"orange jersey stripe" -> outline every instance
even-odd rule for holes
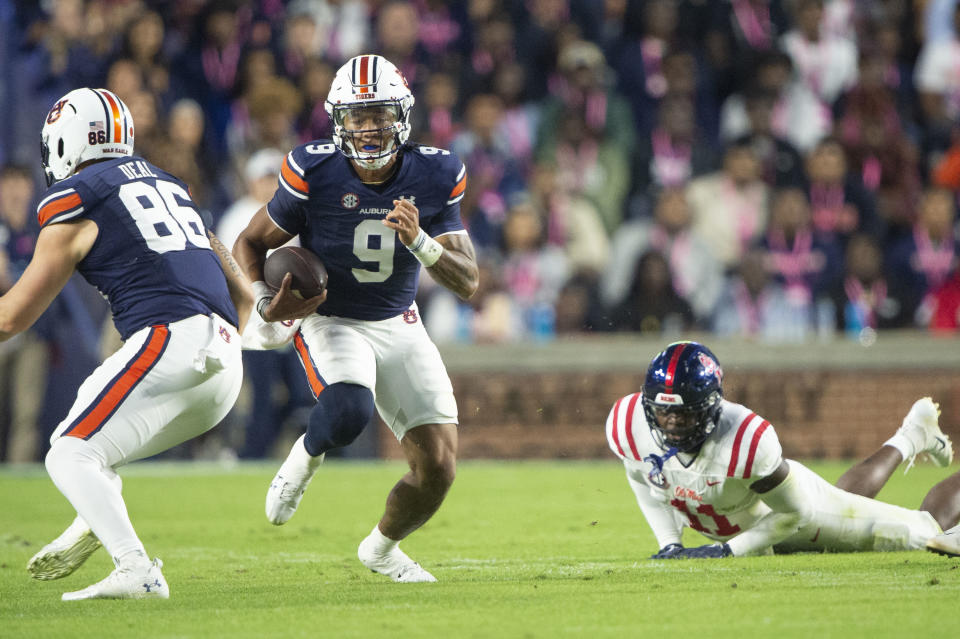
[[[294,345],[300,357],[306,373],[308,382],[314,395],[317,396],[324,390],[324,386],[318,375],[301,334],[298,332],[294,339]]]
[[[458,196],[464,192],[466,187],[467,179],[466,173],[464,176],[457,184],[452,191],[448,199],[452,199]]]
[[[76,207],[82,204],[82,200],[78,194],[73,193],[65,197],[56,199],[43,206],[39,211],[38,216],[39,223],[42,227],[52,216]]]
[[[121,113],[118,105],[109,92],[103,91],[101,94],[108,102],[110,104],[112,115],[114,122],[114,133],[113,142],[118,144],[122,142],[122,128]]]
[[[125,373],[118,379],[100,401],[81,421],[71,428],[66,435],[81,438],[87,437],[103,424],[134,386],[156,362],[164,348],[170,329],[164,325],[157,325],[151,333],[147,345]]]
[[[289,165],[288,158],[285,158],[281,169],[281,173],[283,177],[293,188],[306,194],[309,194],[309,186]]]

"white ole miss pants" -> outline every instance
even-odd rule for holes
[[[775,546],[777,552],[816,551],[895,551],[923,549],[928,539],[943,531],[929,512],[909,509],[844,491],[831,484],[798,462],[789,459],[791,473],[796,473],[813,509],[812,521],[783,542]]]
[[[235,328],[217,315],[198,315],[168,324],[145,327],[128,338],[121,348],[102,363],[83,383],[67,416],[58,426],[51,437],[51,444],[61,437],[75,437],[85,440],[97,450],[105,466],[112,467],[157,454],[211,429],[229,412],[239,393],[242,381],[242,367],[240,338]]]
[[[414,304],[410,309],[392,318],[376,321],[360,320],[314,314],[304,319],[293,341],[304,368],[311,391],[316,397],[328,385],[340,382],[357,384],[370,389],[374,393],[377,411],[399,441],[412,428],[420,425],[458,423],[458,413],[451,383],[438,350],[424,328]]]

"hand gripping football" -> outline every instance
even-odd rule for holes
[[[327,272],[325,266],[316,254],[302,247],[280,247],[268,256],[264,264],[264,276],[266,284],[275,290],[279,290],[285,274],[289,272],[292,276],[291,290],[304,299],[319,295],[325,290],[327,283]]]

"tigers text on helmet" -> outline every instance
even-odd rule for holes
[[[365,54],[350,59],[335,74],[325,107],[334,125],[333,141],[345,156],[362,163],[365,169],[378,169],[386,166],[407,140],[410,132],[410,114],[415,101],[404,76],[393,64],[381,56]]]
[[[696,342],[685,341],[671,344],[653,359],[648,369],[643,389],[642,401],[646,418],[655,442],[664,450],[675,448],[682,452],[696,452],[715,428],[721,412],[722,388],[722,370],[716,357],[708,348]]]
[[[47,114],[41,134],[41,158],[48,186],[74,174],[80,165],[88,161],[132,156],[134,144],[134,123],[128,108],[114,93],[104,89],[81,88],[70,92],[56,102]]]

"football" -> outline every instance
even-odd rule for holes
[[[264,266],[264,276],[266,284],[276,291],[280,289],[285,273],[291,273],[292,277],[291,290],[304,299],[319,295],[325,290],[327,283],[327,271],[324,265],[317,255],[303,247],[280,247],[267,256]]]

